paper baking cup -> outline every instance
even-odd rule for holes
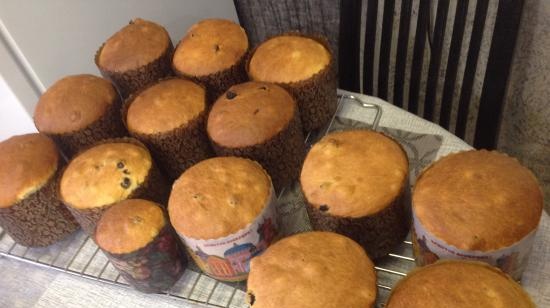
[[[253,221],[244,228],[230,235],[221,238],[213,239],[195,239],[179,233],[179,235],[185,244],[188,252],[204,273],[216,279],[226,281],[240,281],[244,280],[248,277],[250,260],[254,257],[260,255],[273,241],[277,234],[276,209],[276,195],[272,188],[267,202],[261,214]]]
[[[527,263],[531,251],[535,236],[536,228],[531,232],[520,240],[509,246],[500,249],[488,251],[470,250],[463,250],[447,243],[443,240],[438,238],[427,230],[416,216],[413,209],[413,231],[412,240],[415,259],[418,266],[424,266],[435,262],[440,259],[451,259],[477,261],[484,262],[499,268],[516,280],[520,280]]]
[[[386,255],[404,240],[409,231],[410,223],[410,188],[407,180],[400,193],[391,204],[381,211],[372,215],[361,217],[342,217],[326,214],[319,208],[315,207],[308,203],[306,207],[313,229],[319,231],[330,231],[344,235],[354,240],[363,247],[371,259],[376,259]]]
[[[137,290],[146,293],[160,293],[168,290],[177,282],[184,272],[188,262],[185,253],[180,245],[179,240],[170,226],[166,225],[152,241],[144,247],[133,252],[122,254],[113,254],[106,250],[102,249],[115,268],[119,271],[122,277]]]
[[[337,79],[333,54],[326,38],[319,36],[314,36],[306,35],[296,32],[290,32],[274,36],[269,39],[279,36],[299,36],[312,39],[323,45],[329,53],[331,59],[328,65],[319,72],[306,80],[288,83],[275,83],[286,89],[295,99],[299,107],[303,128],[306,132],[320,128],[329,123],[337,108]],[[246,62],[246,71],[249,72],[249,65],[257,46],[249,55]]]
[[[7,208],[0,208],[0,223],[6,232],[19,244],[30,247],[47,246],[63,239],[78,229],[79,226],[75,219],[63,204],[56,198],[57,184],[57,179],[61,173],[58,166],[58,171],[38,190],[22,200]]]
[[[124,71],[111,71],[101,67],[99,64],[99,57],[104,46],[104,44],[97,50],[95,57],[95,63],[102,75],[114,83],[123,99],[127,98],[131,94],[153,82],[173,75],[171,67],[171,62],[173,51],[173,45],[170,40],[166,49],[160,57],[147,64],[135,69]]]
[[[126,199],[143,199],[155,202],[161,205],[167,204],[170,188],[167,182],[160,172],[153,160],[152,162],[151,169],[140,186],[135,189]],[[65,204],[81,226],[83,230],[91,236],[94,234],[97,223],[105,211],[116,203],[109,204],[94,208],[84,209],[79,209],[74,207],[68,203]],[[107,143],[128,143],[148,149],[140,142],[133,138],[116,138],[101,141],[93,145],[94,146]],[[58,195],[60,200],[63,200],[60,193],[58,189]],[[59,181],[61,181],[61,177],[59,177]]]
[[[212,143],[213,148],[218,156],[232,156],[245,157],[258,162],[265,169],[271,178],[276,191],[280,192],[282,188],[289,186],[292,182],[298,178],[300,173],[302,164],[305,158],[306,151],[302,126],[300,120],[298,108],[297,107],[295,113],[287,127],[270,139],[260,144],[245,147],[233,148],[225,147],[216,143],[213,139],[209,137]]]

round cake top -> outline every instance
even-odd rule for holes
[[[451,154],[434,163],[421,174],[416,183],[413,195],[413,209],[416,217],[426,230],[447,243],[460,249],[488,251],[506,247],[519,241],[537,227],[542,213],[543,199],[542,192],[533,174],[515,159],[495,151],[478,150]]]
[[[98,59],[98,66],[102,69],[115,72],[122,72],[139,68],[148,64],[161,57],[168,47],[170,43],[170,38],[168,32],[161,26],[153,22],[138,18],[133,20],[127,25],[110,37],[101,48]]]
[[[49,138],[42,134],[27,134],[12,137],[4,141],[0,142],[0,208],[7,208],[22,200],[42,187],[54,175],[58,165],[59,156],[54,142]]]
[[[424,267],[418,268],[399,281],[388,299],[387,308],[407,307],[412,308],[418,307],[427,308],[445,307],[452,308],[472,307],[497,308],[511,307],[520,308],[535,307],[526,292],[512,279],[498,269],[482,262],[444,260]]]
[[[230,235],[244,228],[260,214],[268,203],[271,197],[272,191],[270,178],[264,170],[258,163],[244,158],[232,157],[217,157],[202,161],[188,169],[174,182],[168,205],[170,220],[176,231],[182,235],[195,239],[216,239]]]
[[[163,211],[160,206],[153,202],[140,199],[128,199],[115,204],[103,213],[101,219],[98,221],[95,234],[95,240],[100,248],[114,254],[121,254],[134,252],[142,248],[151,243],[164,227],[166,223]]]
[[[295,114],[297,106],[291,95],[281,87],[274,84],[255,82],[247,82],[232,87],[214,103],[208,118],[207,129],[208,134],[213,141],[221,146],[233,148],[249,146],[260,144],[270,139],[287,127]]]
[[[167,132],[185,125],[190,121],[196,118],[206,107],[206,96],[204,88],[190,81],[181,79],[174,78],[157,83],[143,91],[132,100],[128,109],[126,117],[127,126],[130,131],[145,134],[151,134]]]
[[[367,130],[351,130],[328,134],[313,146],[306,158],[303,166],[300,179],[303,192],[309,204],[333,216],[348,217],[362,217],[375,214],[389,206],[402,191],[407,182],[408,170],[408,160],[405,153],[398,143],[380,133]]]
[[[322,44],[313,39],[301,36],[293,35],[283,35],[274,37],[262,43],[255,51],[248,65],[248,71],[251,79],[255,80],[268,82],[287,83],[296,82],[309,79],[329,65],[331,57],[329,50]]]
[[[248,301],[255,308],[283,307],[288,308],[308,307],[312,308],[321,307],[325,308],[346,307],[353,308],[374,307],[376,296],[376,276],[373,264],[363,249],[354,241],[342,235],[329,232],[308,232],[290,236],[279,241],[272,245],[261,255],[251,260],[247,291]]]
[[[77,209],[87,209],[105,206],[125,199],[144,182],[152,166],[152,158],[146,148],[130,143],[121,141],[101,144],[95,146],[74,157],[63,173],[60,185],[60,195],[65,204]]]
[[[34,121],[38,130],[45,133],[60,134],[73,132],[84,128],[102,117],[105,113],[108,107],[114,103],[118,98],[118,94],[113,85],[108,81],[102,78],[86,74],[68,76],[54,83],[40,98],[35,109],[34,116]]]
[[[215,73],[229,68],[237,63],[245,54],[249,46],[247,36],[243,28],[231,21],[220,19],[205,19],[193,25],[182,39],[176,49],[173,59],[173,65],[176,70],[187,75],[194,76],[203,76]]]

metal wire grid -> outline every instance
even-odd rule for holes
[[[124,287],[130,287],[127,283],[94,243],[84,232],[77,232],[65,240],[45,248],[30,248],[18,244],[0,228],[0,255],[8,258],[92,280]],[[206,304],[213,307],[235,308],[248,307],[245,301],[245,282],[233,283],[220,282],[202,273],[191,260],[181,279],[164,295],[170,297],[193,303]],[[375,268],[377,272],[379,294],[377,306],[382,308],[393,285],[415,266],[412,254],[411,242],[406,240],[394,252],[376,262]],[[345,102],[353,102],[358,106],[376,111],[372,127],[376,130],[381,114],[380,106],[365,103],[355,97],[348,95],[339,95],[337,114]],[[321,136],[328,132],[334,121],[334,116],[326,129],[315,135],[309,133],[305,141],[310,145]],[[278,198],[282,198],[285,192],[283,191]]]

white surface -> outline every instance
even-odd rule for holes
[[[32,119],[9,88],[1,76],[0,77],[0,104],[1,108],[0,117],[0,142],[14,135],[24,134],[25,133],[36,132],[36,130]]]

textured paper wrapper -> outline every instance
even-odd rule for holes
[[[300,36],[312,39],[323,45],[329,53],[331,59],[328,65],[318,73],[307,79],[302,81],[286,83],[275,83],[286,89],[295,99],[299,107],[301,119],[304,131],[308,132],[322,127],[329,123],[337,108],[337,79],[333,54],[326,38],[320,36],[306,35],[296,32],[290,32],[275,36],[268,39],[280,36]],[[246,63],[246,70],[250,78],[249,69],[250,62],[257,47],[249,54]]]
[[[507,247],[495,250],[488,251],[470,250],[463,250],[446,243],[429,232],[415,215],[413,209],[413,231],[412,235],[413,249],[417,265],[422,266],[433,263],[440,259],[454,259],[476,261],[484,262],[499,268],[514,279],[519,281],[526,266],[532,247],[535,236],[536,230],[534,230],[517,242]]]
[[[137,91],[151,83],[166,77],[172,76],[171,61],[173,53],[173,44],[169,39],[169,43],[166,49],[160,57],[147,64],[135,69],[124,71],[111,71],[99,65],[99,57],[104,46],[104,44],[99,48],[95,55],[95,63],[102,75],[114,83],[123,99],[125,99],[131,94]]]
[[[69,159],[75,155],[83,149],[88,147],[99,141],[110,138],[114,138],[127,136],[128,134],[122,122],[120,113],[121,103],[120,97],[117,94],[115,101],[109,106],[101,117],[87,126],[77,131],[59,134],[45,133],[47,135],[52,138],[61,150]]]
[[[151,168],[141,185],[134,190],[126,199],[143,199],[155,202],[161,205],[167,204],[170,188],[166,181],[155,164],[156,163],[152,160]],[[94,208],[86,209],[79,209],[65,202],[65,204],[86,233],[91,236],[93,235],[97,223],[105,211],[115,203],[109,204]],[[141,142],[133,138],[117,138],[100,141],[89,148],[102,144],[109,143],[129,143],[147,149]],[[58,190],[59,199],[63,200],[60,194]],[[61,181],[61,176],[58,180]],[[85,151],[84,149],[81,153]]]
[[[177,236],[169,225],[166,225],[151,242],[144,247],[132,252],[124,254],[114,254],[102,249],[108,258],[124,279],[137,290],[146,293],[160,293],[169,289],[177,282],[184,272],[187,265],[187,258]]]
[[[302,164],[304,160],[306,152],[306,148],[304,142],[304,138],[298,110],[297,108],[293,118],[289,123],[287,127],[270,139],[261,144],[239,148],[229,148],[218,144],[210,138],[213,148],[218,156],[234,156],[245,157],[257,161],[267,171],[271,178],[276,192],[280,192],[284,188],[288,186],[299,177]]]
[[[19,244],[30,247],[34,247],[47,246],[63,239],[77,230],[79,226],[75,219],[63,204],[57,198],[57,178],[61,175],[58,165],[58,170],[47,182],[44,186],[24,199],[7,208],[0,208],[0,223],[6,232]]]
[[[389,253],[404,240],[409,231],[410,223],[410,189],[407,181],[399,194],[391,204],[378,213],[368,216],[354,218],[333,216],[324,212],[308,203],[306,208],[313,230],[326,231],[330,231],[341,234],[353,239],[363,247],[371,259],[376,259],[384,256]]]
[[[170,180],[175,180],[187,169],[193,165],[203,160],[214,156],[214,152],[211,147],[206,132],[207,108],[195,118],[181,126],[170,131],[161,133],[147,134],[140,133],[128,130],[132,136],[147,145],[154,157]],[[126,119],[128,110],[132,102],[140,93],[146,89],[144,88],[129,97],[124,104],[122,111],[122,117],[125,124],[128,128]],[[154,85],[162,81],[173,79],[174,78],[167,78],[150,85],[149,87]],[[205,101],[205,109],[209,105]]]
[[[226,281],[238,281],[245,280],[248,276],[250,259],[261,254],[273,241],[278,233],[276,209],[276,196],[273,189],[271,189],[271,195],[261,214],[252,222],[247,226],[233,234],[217,239],[196,239],[180,234],[179,235],[185,244],[188,252],[202,271],[208,275],[216,279]]]
[[[186,74],[180,71],[172,64],[172,68],[177,76],[184,77],[204,86],[207,91],[207,100],[210,105],[217,100],[217,98],[227,91],[231,86],[248,81],[248,76],[245,69],[245,63],[248,52],[245,52],[239,60],[229,68],[208,75],[200,76],[194,76]]]

